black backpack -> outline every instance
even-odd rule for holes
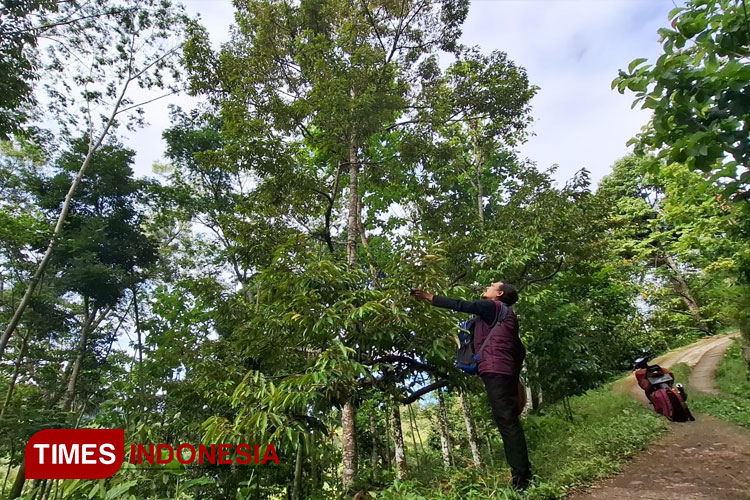
[[[496,311],[495,319],[490,326],[490,330],[480,348],[479,353],[475,353],[473,345],[474,335],[474,325],[477,319],[473,318],[464,323],[464,328],[470,331],[467,335],[464,331],[459,333],[460,346],[457,348],[455,365],[466,373],[473,374],[477,374],[478,370],[478,365],[485,347],[494,333],[494,327],[500,322],[504,321],[508,312],[508,308],[501,301],[499,307],[497,301],[495,301]]]

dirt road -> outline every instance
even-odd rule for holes
[[[620,475],[599,483],[588,490],[570,495],[568,500],[622,500],[641,499],[652,500],[750,500],[750,430],[704,415],[697,414],[695,422],[672,423],[670,433],[628,463]],[[713,374],[732,340],[728,335],[706,338],[696,343],[658,358],[653,361],[667,367],[680,363],[685,363],[693,367],[690,382],[692,390],[717,393]],[[646,397],[631,376],[616,384],[615,390],[629,393],[646,404]]]

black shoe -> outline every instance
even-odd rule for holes
[[[512,480],[513,488],[522,494],[532,485],[533,480],[533,476],[530,472],[529,474],[518,477],[513,477],[513,482]]]

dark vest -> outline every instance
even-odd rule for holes
[[[501,374],[519,376],[526,353],[526,350],[519,336],[518,321],[513,308],[509,307],[506,317],[502,322],[498,322],[493,328],[494,332],[482,353],[478,368],[479,375],[488,374]],[[490,331],[489,325],[480,318],[476,318],[474,329],[474,352],[479,353],[480,348]]]

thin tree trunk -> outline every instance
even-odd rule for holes
[[[370,250],[369,241],[363,224],[361,220],[361,196],[358,196],[358,203],[357,212],[358,218],[357,225],[361,240],[362,245],[366,252],[369,260],[369,266],[374,285],[376,288],[380,288],[380,284],[377,271],[373,264],[374,258],[372,253]]]
[[[316,447],[316,436],[315,432],[310,432],[310,437],[309,441],[310,447],[308,455],[310,458],[310,465],[311,487],[313,490],[317,490],[321,484],[320,475],[321,470],[318,463],[319,462],[318,458],[320,455]]]
[[[493,449],[491,443],[491,441],[488,430],[485,425],[485,436],[487,443],[490,460],[490,464],[493,469],[495,466],[493,453]]]
[[[137,285],[133,285],[132,289],[133,297],[133,301],[135,320],[135,324],[137,336],[138,351],[139,363],[139,369],[143,370],[142,369],[142,337],[140,325],[139,314],[138,302],[137,297]]]
[[[8,407],[14,390],[15,384],[20,373],[20,368],[26,353],[28,345],[28,338],[31,332],[27,332],[26,336],[23,337],[21,348],[15,364],[14,370],[10,381],[2,409],[0,411],[0,417],[2,417]]]
[[[438,409],[439,430],[441,442],[441,449],[444,466],[449,468],[451,465],[451,455],[450,450],[451,446],[448,426],[447,423],[447,417],[444,398],[442,391],[438,389],[438,400],[439,404]]]
[[[477,205],[477,211],[480,223],[480,227],[484,227],[483,191],[482,175],[484,159],[484,155],[480,150],[478,133],[479,135],[478,124],[475,120],[471,125],[473,150],[474,156],[474,166],[476,170]]]
[[[471,411],[468,395],[463,392],[459,392],[459,398],[461,405],[465,424],[472,454],[473,461],[476,466],[480,466],[482,462],[475,424]]]
[[[741,344],[741,351],[743,355],[746,365],[746,379],[750,382],[750,319],[743,319],[740,324],[740,330],[742,337]]]
[[[425,451],[419,428],[417,424],[416,417],[416,415],[410,403],[409,408],[410,414],[412,419],[414,423],[414,427],[416,431],[416,435],[419,442],[423,457],[424,456],[426,456],[426,451]]]
[[[97,312],[96,307],[93,312],[89,312],[88,302],[88,298],[84,297],[84,320],[81,331],[81,334],[77,348],[77,354],[73,364],[72,371],[68,382],[62,407],[64,411],[71,411],[73,403],[77,381],[81,368],[82,363],[86,350],[86,346],[88,341],[89,329]]]
[[[355,138],[352,134],[349,146],[349,171],[350,175],[348,209],[347,263],[352,266],[356,264],[357,258],[357,239],[359,214],[358,173],[357,147]],[[344,445],[343,456],[343,485],[345,490],[351,487],[357,479],[357,468],[356,425],[356,410],[352,402],[347,402],[344,406],[342,413],[342,429]],[[355,97],[352,91],[352,98]]]
[[[351,265],[355,264],[357,260],[357,239],[359,227],[358,223],[359,217],[359,201],[358,178],[359,165],[357,155],[357,146],[354,138],[351,139],[349,147],[349,189],[347,235],[347,262]]]
[[[407,475],[407,467],[403,437],[401,423],[400,410],[397,402],[393,406],[392,415],[393,431],[395,446],[395,453],[396,475],[397,479],[405,479]]]
[[[542,398],[541,389],[535,384],[530,384],[529,389],[530,387],[532,410],[534,413],[538,412],[541,406],[542,402]]]
[[[62,372],[59,385],[55,390],[55,392],[50,395],[48,406],[51,408],[55,407],[59,404],[60,400],[64,397],[70,376],[73,367],[73,363],[69,361]]]
[[[682,273],[674,260],[670,254],[665,252],[665,258],[668,265],[673,274],[671,280],[676,293],[681,297],[694,319],[699,329],[708,334],[714,333],[700,313],[700,308],[691,291]]]
[[[26,457],[22,456],[21,462],[15,479],[10,491],[8,498],[11,500],[21,496],[25,482],[25,458]]]
[[[97,317],[99,310],[98,306],[93,309],[89,314],[88,299],[84,297],[84,313],[85,319],[82,327],[81,336],[78,347],[78,353],[74,362],[73,367],[66,390],[64,402],[62,407],[64,411],[71,411],[75,394],[76,387],[86,349],[89,334],[95,330],[112,309],[111,305]]]
[[[343,408],[342,413],[343,452],[343,475],[342,479],[345,490],[351,487],[356,480],[357,474],[357,465],[356,427],[355,423],[356,419],[356,411],[352,403],[346,403]]]
[[[298,440],[295,467],[292,495],[292,500],[300,500],[301,497],[302,481],[303,454],[304,442],[301,434]]]
[[[5,497],[5,491],[10,472],[12,468],[11,466],[15,453],[15,448],[12,442],[10,452],[8,463],[2,486],[2,490],[0,490],[0,497]]]
[[[411,431],[411,435],[413,443],[416,460],[417,470],[421,469],[421,465],[420,454],[417,444],[416,437],[416,432],[415,425],[411,409],[411,405],[407,405],[409,416],[408,418]]]
[[[374,413],[377,409],[373,408],[370,413],[369,420],[370,425],[371,443],[371,456],[370,460],[371,462],[372,478],[374,482],[376,475],[378,460],[378,444],[376,426],[375,417]]]
[[[481,171],[478,167],[477,176],[477,189],[478,193],[477,197],[478,205],[478,211],[480,223],[480,227],[484,227],[484,223],[483,200],[483,187],[481,177]]]
[[[384,412],[386,421],[385,424],[385,460],[387,469],[390,471],[392,466],[391,455],[391,449],[390,445],[391,441],[390,431],[391,425],[390,413],[386,407],[386,411]]]
[[[94,155],[98,150],[113,124],[129,85],[134,77],[130,77],[125,83],[121,91],[102,132],[95,141],[90,142],[87,154],[65,197],[61,211],[52,236],[44,255],[29,283],[22,299],[8,325],[0,338],[0,357],[1,359],[9,340],[16,328],[29,302],[31,297],[44,273],[51,257],[56,243],[59,238],[69,211],[73,196],[85,173]]]

